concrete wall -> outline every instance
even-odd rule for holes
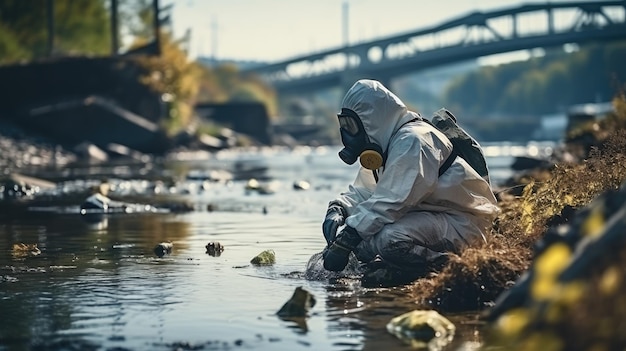
[[[22,65],[0,66],[0,110],[12,114],[20,114],[34,107],[68,99],[81,98],[92,95],[99,95],[116,101],[119,105],[132,112],[152,121],[157,121],[162,117],[164,110],[160,98],[146,87],[139,83],[140,69],[132,60],[122,57],[88,58],[73,58],[69,57]]]
[[[142,71],[131,59],[124,57],[84,58],[73,58],[69,57],[27,64],[0,67],[0,118],[8,119],[26,130],[30,130],[51,138],[60,144],[70,147],[84,141],[91,142],[103,148],[109,143],[118,143],[143,152],[157,153],[165,151],[168,147],[164,135],[157,128],[158,123],[164,116],[166,110],[159,95],[151,91],[138,81]]]

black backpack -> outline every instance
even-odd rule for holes
[[[472,137],[462,128],[457,124],[457,119],[451,112],[444,108],[439,109],[441,110],[436,111],[430,121],[424,119],[444,134],[450,140],[453,145],[453,150],[451,154],[446,160],[439,170],[439,176],[446,172],[458,155],[462,157],[476,172],[488,182],[490,182],[487,164],[481,147],[477,141]]]

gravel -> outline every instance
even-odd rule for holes
[[[31,134],[9,122],[0,120],[0,177],[16,172],[20,172],[34,168],[61,167],[65,166],[77,160],[76,154],[43,137]]]

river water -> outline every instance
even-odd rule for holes
[[[101,180],[93,174],[106,174],[112,194],[139,192],[167,193],[190,202],[195,210],[182,213],[113,214],[89,222],[74,208],[54,211],[38,210],[23,216],[0,216],[0,350],[410,350],[409,346],[387,332],[385,326],[391,318],[417,308],[407,295],[407,287],[387,289],[362,289],[356,281],[333,285],[327,280],[306,280],[303,275],[308,259],[325,246],[320,227],[328,201],[345,189],[356,173],[356,167],[343,164],[337,156],[338,147],[300,148],[291,150],[280,148],[181,154],[150,166],[151,170],[176,179],[171,185],[144,179],[145,166],[109,167],[102,165],[84,172],[83,179],[63,183],[57,187],[75,187]],[[552,143],[520,145],[499,143],[484,145],[494,184],[499,184],[512,174],[509,167],[515,155],[540,156],[551,151]],[[481,343],[480,326],[474,313],[446,316],[457,325],[456,337],[449,349],[474,349]],[[276,313],[299,286],[315,296],[316,302],[305,320],[282,320]],[[277,262],[270,266],[252,266],[249,261],[263,250],[274,250]],[[41,255],[17,255],[11,248],[18,243],[38,245]],[[153,251],[155,245],[165,241],[173,242],[172,254],[157,258]],[[224,247],[222,254],[213,256],[206,253],[205,244],[219,241]],[[261,191],[248,189],[252,177],[259,181]]]

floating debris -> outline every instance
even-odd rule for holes
[[[224,246],[219,242],[209,242],[205,247],[206,249],[206,253],[214,257],[219,257],[224,250]]]
[[[11,283],[18,282],[19,280],[18,278],[6,275],[2,276],[0,274],[0,283],[4,282]]]
[[[70,269],[77,269],[78,267],[79,266],[71,265],[54,265],[49,267],[50,271],[62,271]]]
[[[254,191],[255,192],[262,195],[270,195],[275,193],[278,184],[274,182],[268,182],[260,183],[256,178],[252,178],[247,181],[245,188],[246,194]]]
[[[13,244],[12,251],[12,256],[15,258],[19,258],[32,257],[37,256],[41,254],[41,252],[37,244],[30,244],[19,243]]]
[[[252,178],[248,180],[245,186],[245,189],[248,190],[258,190],[262,187],[261,186],[257,179],[253,178]]]
[[[311,186],[309,182],[304,180],[302,180],[294,182],[293,187],[294,190],[309,190]]]
[[[155,246],[154,250],[153,250],[155,254],[159,257],[162,257],[166,255],[171,253],[173,249],[173,243],[169,242],[162,242]]]
[[[276,261],[276,259],[275,254],[273,250],[265,250],[251,260],[250,263],[254,265],[264,266],[265,265],[273,265]]]

